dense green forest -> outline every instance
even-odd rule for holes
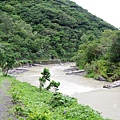
[[[116,50],[113,50],[117,43],[112,43],[111,42],[107,44],[107,40],[112,34],[116,34],[114,32],[109,35],[104,40],[104,31],[109,29],[110,30],[118,30],[115,27],[107,23],[101,19],[93,15],[86,10],[79,6],[75,3],[71,1],[67,0],[11,0],[1,0],[0,3],[0,65],[4,71],[6,71],[19,61],[24,60],[31,60],[29,61],[48,59],[53,58],[60,59],[68,61],[74,56],[73,60],[77,62],[77,65],[81,68],[88,68],[89,64],[90,64],[97,59],[97,61],[100,57],[107,56],[111,56],[110,59],[115,62],[119,62],[119,55],[115,54]],[[110,44],[114,44],[113,45],[110,52],[107,51],[107,48],[109,48]],[[90,55],[96,51],[95,55]],[[105,60],[109,58],[104,57]],[[82,59],[83,63],[81,64]],[[106,47],[102,46],[106,45]],[[83,54],[87,54],[84,56]],[[119,50],[119,44],[118,47]],[[104,43],[101,42],[106,42]],[[82,50],[82,55],[81,53]],[[106,76],[107,77],[110,75]]]
[[[117,31],[108,30],[104,31],[100,38],[92,41],[89,41],[79,46],[79,49],[75,56],[71,59],[75,60],[80,69],[85,69],[86,72],[88,77],[93,77],[97,79],[100,76],[104,77],[106,80],[111,81],[119,80],[120,78],[120,31]]]
[[[78,49],[79,45],[85,42],[86,41],[90,41],[97,37],[98,38],[99,38],[102,32],[107,29],[112,29],[112,30],[116,29],[116,28],[93,15],[88,12],[88,11],[77,5],[73,2],[68,0],[30,0],[32,1],[24,0],[16,0],[8,1],[10,0],[5,0],[0,2],[0,42],[1,46],[0,48],[4,50],[9,51],[9,49],[13,52],[16,59],[16,60],[25,59],[48,58],[52,57],[53,58],[60,58],[67,59],[71,58]]]

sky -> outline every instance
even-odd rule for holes
[[[91,14],[95,15],[100,18],[109,23],[118,28],[120,28],[120,0],[70,0],[74,2],[75,2],[80,6],[83,8],[88,10],[88,12],[93,13]]]

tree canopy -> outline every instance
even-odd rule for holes
[[[11,48],[16,55],[16,60],[26,59],[47,58],[56,58],[65,59],[69,60],[74,54],[78,49],[80,44],[85,43],[83,42],[94,40],[95,37],[99,38],[100,37],[102,32],[107,29],[112,29],[112,30],[116,29],[115,27],[107,23],[101,19],[93,15],[86,10],[79,6],[75,3],[71,1],[67,0],[30,0],[32,1],[24,0],[14,0],[10,1],[6,0],[2,1],[2,0],[0,2],[0,41],[1,45],[5,43],[9,43]]]
[[[117,31],[107,30],[103,32],[102,36],[98,39],[92,41],[88,41],[88,42],[83,44],[79,46],[79,49],[77,53],[76,51],[76,55],[72,58],[75,62],[76,60],[77,67],[78,65],[80,69],[85,69],[87,73],[88,76],[97,78],[99,75],[104,77],[108,80],[112,80],[112,81],[120,79],[120,31]]]
[[[97,60],[104,56],[107,60],[109,55],[109,61],[114,63],[120,60],[119,50],[120,46],[119,42],[120,37],[119,32],[117,34],[111,31],[118,29],[109,24],[101,19],[90,13],[86,10],[79,6],[75,3],[69,0],[30,0],[32,1],[24,0],[14,0],[10,1],[6,0],[2,1],[0,1],[0,49],[1,59],[0,61],[1,67],[8,65],[7,68],[8,69],[12,67],[15,61],[24,60],[29,60],[33,61],[37,59],[60,59],[68,61],[75,55],[74,59],[79,67],[82,68],[86,66],[86,64],[91,64],[92,62]],[[4,66],[2,63],[4,60]],[[8,62],[9,59],[10,65]],[[105,31],[108,30],[109,32]]]

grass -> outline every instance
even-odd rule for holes
[[[109,119],[105,119],[96,111],[95,111],[88,106],[85,106],[78,104],[76,99],[66,96],[64,96],[60,93],[55,93],[55,94],[46,90],[44,90],[40,91],[39,88],[32,86],[29,83],[23,82],[18,81],[14,78],[7,77],[7,79],[12,81],[12,85],[10,91],[10,92],[12,96],[12,101],[14,104],[13,108],[12,109],[12,113],[17,116],[18,119],[23,120],[107,120]],[[2,78],[1,76],[0,78]]]

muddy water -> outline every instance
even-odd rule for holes
[[[104,117],[108,118],[108,117],[113,119],[114,120],[119,120],[120,118],[120,113],[119,115],[120,109],[120,87],[111,89],[103,89],[102,86],[109,83],[97,81],[89,78],[85,78],[81,76],[73,75],[65,75],[67,74],[63,71],[66,69],[71,67],[69,66],[74,66],[74,63],[65,63],[67,64],[59,65],[52,65],[36,66],[29,68],[28,67],[29,71],[23,73],[16,76],[18,80],[25,82],[27,82],[35,86],[39,87],[39,80],[38,80],[41,75],[41,73],[45,67],[49,69],[51,74],[51,79],[57,81],[58,81],[61,83],[59,89],[59,91],[63,93],[64,94],[77,98],[79,103],[81,104],[88,105],[94,109],[95,110],[99,111]]]

